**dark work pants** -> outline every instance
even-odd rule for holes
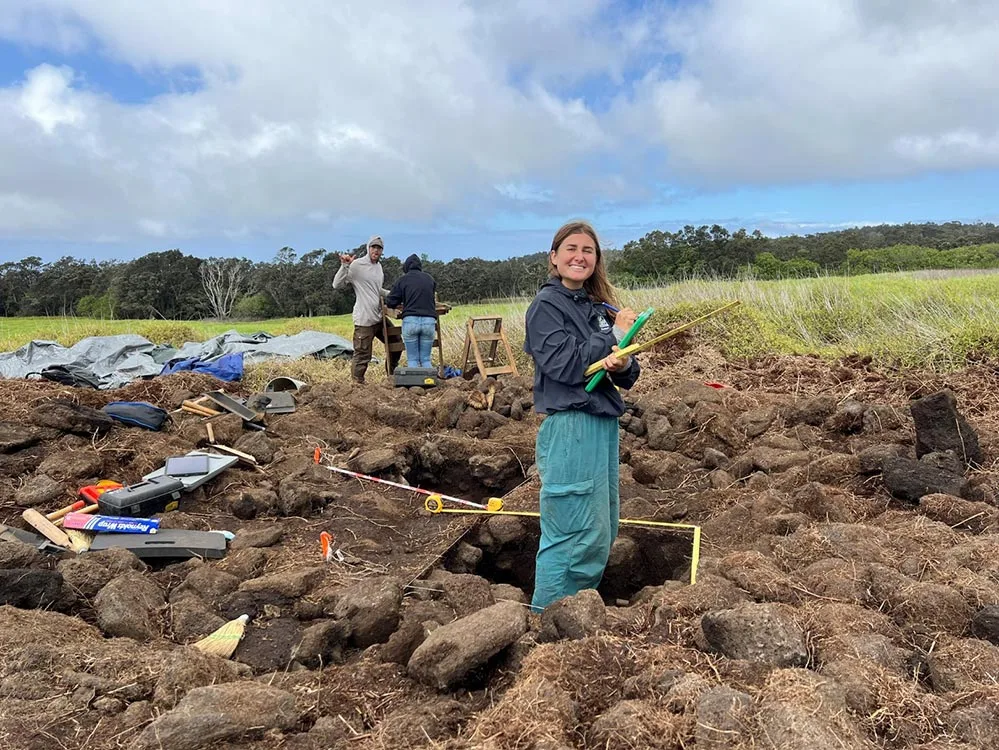
[[[373,341],[375,337],[385,345],[383,326],[381,322],[374,325],[364,326],[354,325],[353,346],[354,350],[351,362],[351,375],[353,380],[357,382],[364,382],[366,371],[372,357]],[[391,356],[391,367],[393,371],[401,358],[401,352],[394,352]]]

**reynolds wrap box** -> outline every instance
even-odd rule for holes
[[[160,523],[159,519],[153,519],[92,515],[80,513],[70,513],[65,516],[63,523],[65,528],[98,532],[149,534],[157,532]]]

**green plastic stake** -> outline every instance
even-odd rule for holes
[[[622,349],[630,344],[634,338],[655,312],[654,308],[649,308],[639,315],[635,322],[620,341],[618,345]],[[593,391],[606,375],[607,371],[604,369],[600,369],[589,380],[585,388],[585,392],[589,393]]]

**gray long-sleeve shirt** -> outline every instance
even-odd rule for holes
[[[333,289],[340,289],[350,283],[354,288],[356,299],[352,315],[354,325],[359,326],[377,325],[382,319],[382,297],[388,295],[389,291],[383,288],[384,272],[380,263],[373,263],[367,253],[361,257],[357,258],[348,265],[342,265],[335,275],[332,283]]]

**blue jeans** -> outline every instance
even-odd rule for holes
[[[431,368],[431,354],[436,332],[436,318],[425,316],[408,316],[402,319],[402,337],[405,347],[408,366],[413,367]]]
[[[612,417],[599,417],[576,410],[553,413],[543,421],[536,439],[536,458],[541,480],[540,505],[541,537],[537,558],[532,608],[542,609],[557,600],[589,588],[596,589],[602,578],[613,542],[617,535],[619,518],[619,421]]]

